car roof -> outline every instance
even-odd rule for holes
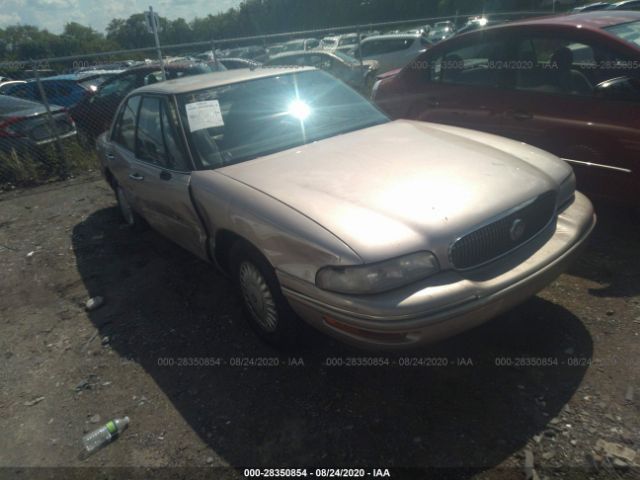
[[[566,15],[549,16],[515,21],[495,28],[500,28],[529,25],[540,26],[554,26],[577,27],[593,30],[599,30],[606,27],[640,20],[640,12],[605,10],[598,10],[587,12],[570,14]]]
[[[402,33],[400,34],[391,34],[375,35],[367,37],[361,41],[364,42],[362,43],[374,40],[401,39],[403,40],[406,39],[413,39],[420,38],[422,35],[419,33]]]
[[[257,61],[241,57],[217,57],[217,61],[221,62],[228,61],[236,61],[249,64],[260,64]]]
[[[40,79],[43,81],[65,81],[80,82],[86,79],[103,75],[110,74],[117,74],[122,72],[125,70],[108,71],[104,70],[102,71],[89,71],[74,73],[67,74],[63,74],[47,77]]]
[[[270,57],[269,60],[283,58],[289,56],[296,56],[306,54],[318,54],[331,56],[336,57],[334,51],[330,51],[321,49],[312,49],[308,50],[301,50],[291,51],[279,53]]]
[[[285,67],[271,68],[240,69],[209,73],[189,76],[178,79],[165,81],[156,83],[136,89],[135,93],[147,93],[180,94],[207,88],[212,88],[245,81],[275,76],[297,72],[312,71],[317,69],[310,67]]]
[[[206,65],[207,63],[202,61],[198,61],[176,60],[178,61],[166,62],[164,64],[164,70],[176,70],[192,68],[201,65]],[[126,69],[121,74],[127,73],[143,71],[147,70],[154,71],[160,69],[161,67],[159,62],[151,62],[140,65],[136,65]]]

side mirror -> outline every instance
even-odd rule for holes
[[[626,101],[640,101],[640,79],[626,76],[621,76],[601,82],[594,88],[594,97],[607,100]]]

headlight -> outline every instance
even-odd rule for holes
[[[319,270],[316,276],[316,284],[320,289],[349,294],[372,294],[394,289],[418,281],[439,272],[439,266],[436,257],[430,252],[418,252],[409,255],[373,264],[343,267],[331,266],[325,267]]]
[[[576,186],[576,179],[573,170],[570,174],[561,184],[558,191],[558,208],[560,209],[564,207],[566,203],[570,201],[573,196],[575,192]]]

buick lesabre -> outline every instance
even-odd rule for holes
[[[264,340],[281,347],[295,344],[306,323],[351,344],[376,348],[401,348],[434,341],[474,327],[530,297],[557,277],[579,253],[596,222],[591,202],[576,190],[572,168],[551,154],[525,144],[489,134],[448,126],[405,120],[391,121],[367,100],[330,75],[311,68],[230,70],[158,83],[135,90],[124,99],[110,129],[98,141],[103,173],[113,190],[125,221],[132,226],[147,224],[197,256],[218,266],[237,283],[249,323]]]

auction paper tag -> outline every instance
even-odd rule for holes
[[[220,107],[218,100],[210,100],[206,101],[202,101],[186,104],[186,110],[190,131],[193,132],[199,130],[208,128],[224,126],[224,123]]]

